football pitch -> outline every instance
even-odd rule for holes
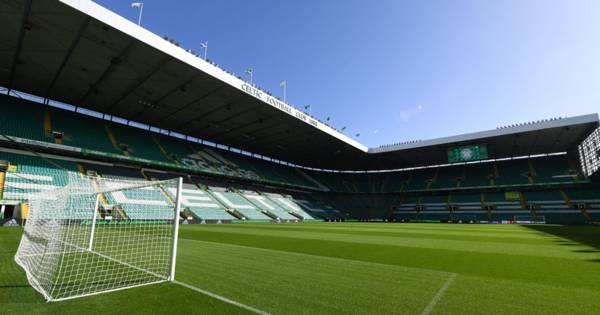
[[[246,223],[223,225],[181,225],[176,276],[178,282],[153,285],[60,302],[45,303],[41,295],[29,286],[24,273],[13,261],[22,231],[21,227],[0,227],[0,313],[23,314],[111,314],[115,313],[138,314],[208,314],[268,313],[275,314],[596,314],[600,312],[600,228],[595,226],[406,224],[360,223],[315,223],[287,224]]]

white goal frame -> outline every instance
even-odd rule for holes
[[[513,217],[513,221],[518,224],[544,224],[546,223],[546,219],[544,215],[516,215]]]
[[[30,206],[19,248],[15,256],[16,263],[23,268],[32,287],[44,296],[47,301],[59,301],[121,290],[168,281],[175,281],[176,263],[183,177],[171,180],[153,181],[115,179],[84,176],[70,172],[67,186],[41,192],[29,200]],[[120,196],[126,199],[125,194],[137,195],[140,209],[150,213],[148,218],[136,218],[125,216],[116,219],[106,212],[110,201],[117,202],[106,196]],[[168,186],[177,189],[174,201],[165,193]],[[149,192],[153,194],[155,200],[143,199]],[[123,208],[119,208],[120,213],[127,213]],[[159,200],[162,195],[165,206]],[[101,217],[101,208],[105,216]],[[132,214],[136,211],[134,204]],[[157,213],[151,213],[155,208]]]

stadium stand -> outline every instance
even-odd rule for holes
[[[88,155],[115,158],[130,162],[145,162],[155,166],[181,168],[191,171],[196,171],[208,174],[242,178],[313,189],[320,189],[317,185],[291,167],[251,158],[235,153],[204,146],[175,138],[151,133],[149,131],[104,120],[94,117],[56,108],[50,108],[31,101],[0,95],[0,102],[5,113],[0,118],[0,134],[26,139],[71,146],[87,150]]]
[[[470,193],[458,192],[450,194],[450,203],[453,208],[453,219],[456,221],[487,221],[490,219],[486,210],[482,205],[480,193]]]
[[[295,216],[300,218],[304,220],[313,220],[314,218],[304,210],[302,208],[293,198],[292,196],[288,195],[284,195],[273,193],[264,193],[267,197],[281,208]]]
[[[395,220],[458,221],[511,221],[517,216],[543,216],[548,223],[582,224],[600,220],[600,189],[561,188],[565,183],[574,184],[581,181],[580,175],[569,166],[565,156],[519,160],[513,165],[507,165],[513,161],[502,161],[497,173],[511,174],[519,179],[509,185],[496,185],[510,190],[492,190],[494,163],[481,163],[398,172],[369,174],[340,174],[347,184],[334,186],[337,174],[322,182],[334,191],[343,189],[345,193],[304,193],[290,192],[284,195],[266,190],[226,188],[226,184],[203,186],[196,183],[189,174],[121,166],[72,160],[57,156],[48,159],[24,150],[1,149],[0,161],[8,161],[8,167],[3,175],[2,200],[26,201],[31,194],[66,184],[68,172],[83,172],[98,176],[98,182],[102,185],[102,177],[135,180],[146,180],[168,179],[183,175],[185,180],[181,203],[194,219],[207,222],[227,222],[241,219],[271,221],[286,221],[319,219],[338,220],[354,219],[363,220],[387,218]],[[170,206],[174,199],[173,191],[154,190],[135,192],[144,196],[144,201],[132,200],[124,193],[120,195],[106,194],[105,207],[118,207],[113,212],[116,217],[120,210],[123,217],[131,219],[149,218],[146,207],[163,207],[158,218],[168,218],[172,215]],[[182,140],[162,137],[160,142],[145,142],[146,150],[165,148],[186,154],[194,150],[185,151]],[[429,186],[431,192],[446,190],[446,193],[427,193],[425,189],[402,192],[407,177]],[[219,162],[226,166],[225,157],[203,151],[206,169]],[[527,190],[526,187],[538,187],[539,182],[560,187],[549,189]],[[129,140],[142,147],[136,139],[144,134],[131,134]],[[349,182],[365,180],[361,185],[351,185],[352,191],[348,192]],[[66,143],[74,129],[64,129]],[[525,182],[526,177],[535,177],[535,183]],[[171,156],[173,161],[183,161],[179,157]],[[317,174],[314,179],[322,179],[323,174]],[[388,191],[395,186],[399,192]],[[513,199],[507,198],[507,192],[512,195]],[[163,154],[165,161],[170,157]],[[379,194],[371,194],[375,190]]]
[[[269,221],[277,218],[271,217],[267,215],[256,206],[253,204],[246,198],[243,195],[232,189],[226,189],[222,187],[215,187],[213,186],[209,188],[213,196],[215,196],[217,200],[221,201],[225,206],[234,210],[242,214],[245,219],[252,220],[260,220]]]
[[[263,195],[257,193],[253,191],[246,191],[241,191],[241,195],[257,208],[261,210],[265,214],[274,219],[279,220],[297,220],[300,218],[295,216],[289,212],[283,209],[272,201],[267,197]]]
[[[227,211],[226,207],[212,196],[203,188],[199,186],[186,174],[172,174],[163,172],[148,170],[141,170],[147,180],[166,180],[181,176],[183,177],[182,198],[181,202],[185,212],[187,210],[191,211],[192,216],[199,220],[206,222],[219,222],[221,223],[238,219],[234,215]],[[166,190],[172,200],[176,200],[176,191],[173,187]]]
[[[163,219],[167,220],[173,218],[173,200],[168,197],[160,188],[150,186],[143,188],[111,192],[104,194],[107,203],[105,206],[111,208],[118,208],[122,210],[127,218],[135,220],[152,219]],[[139,169],[110,166],[95,164],[82,163],[82,167],[88,175],[97,176],[99,186],[111,190],[122,188],[123,184],[117,182],[105,181],[103,179],[114,179],[135,181],[144,180]]]

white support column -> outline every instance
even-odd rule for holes
[[[100,198],[100,194],[98,193],[96,197],[95,204],[93,211],[93,214],[92,223],[89,241],[88,247],[88,251],[92,251],[94,238],[95,234],[95,230],[98,212],[98,207]]]
[[[177,250],[178,238],[179,222],[181,207],[181,198],[183,178],[179,176],[178,181],[176,199],[176,204],[174,214],[173,237],[172,246],[172,250],[170,266],[170,273],[169,280],[174,282],[175,278],[175,273]]]

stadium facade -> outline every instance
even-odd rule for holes
[[[4,49],[0,54],[0,85],[6,89],[0,100],[0,205],[4,221],[26,217],[28,200],[37,193],[65,185],[70,173],[79,173],[104,178],[155,180],[184,176],[183,216],[191,222],[228,222],[242,220],[287,221],[314,220],[361,220],[469,222],[509,222],[539,218],[550,223],[585,224],[600,222],[600,186],[598,179],[600,155],[599,124],[598,114],[546,120],[514,125],[468,134],[368,148],[332,127],[182,47],[176,41],[152,33],[89,0],[35,1],[0,1],[3,25],[0,34]],[[169,192],[157,188],[142,200],[124,194],[102,196],[103,218],[152,220],[142,210],[149,200],[169,206]]]

